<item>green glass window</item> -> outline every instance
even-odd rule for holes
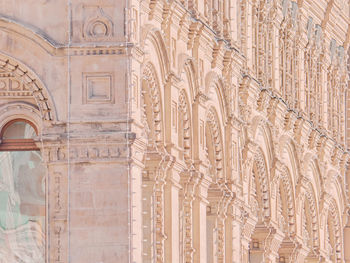
[[[40,152],[36,147],[33,138],[37,136],[36,130],[30,122],[26,122],[19,120],[6,125],[1,133],[3,139],[0,148],[0,262],[27,263],[38,263],[45,262],[45,217],[46,213],[45,198],[45,178],[46,170],[43,164]],[[26,145],[23,148],[21,142]]]

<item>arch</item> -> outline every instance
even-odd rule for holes
[[[228,104],[225,98],[224,85],[223,81],[221,80],[216,72],[212,71],[206,75],[205,80],[205,93],[209,98],[212,102],[217,103],[218,106],[219,104],[220,110],[220,116],[223,124],[227,122],[228,115],[227,104]]]
[[[208,198],[207,196],[208,203],[206,216],[207,238],[206,236],[207,246],[207,258],[209,262],[214,261],[214,257],[220,262],[225,258],[225,251],[220,248],[224,247],[226,237],[225,234],[225,219],[228,207],[233,199],[234,193],[226,186],[224,155],[222,135],[222,132],[217,112],[214,107],[210,107],[207,112],[205,131],[206,143],[209,166],[208,172],[213,176],[208,179]]]
[[[0,53],[0,69],[2,74],[6,74],[7,77],[17,79],[19,83],[25,85],[22,89],[17,92],[19,95],[26,97],[33,97],[41,114],[43,120],[50,121],[57,119],[55,107],[48,90],[45,87],[38,76],[31,70],[26,66],[19,62]],[[10,94],[7,98],[11,98]]]
[[[169,57],[166,46],[163,39],[161,32],[157,29],[153,27],[154,26],[149,24],[144,26],[142,31],[141,38],[141,45],[144,50],[149,50],[150,46],[149,48],[144,47],[147,45],[147,41],[151,41],[150,42],[154,48],[158,59],[160,68],[159,75],[162,79],[162,83],[165,83],[170,69]],[[149,59],[153,59],[155,58],[151,58]]]
[[[267,219],[272,216],[271,215],[270,189],[269,176],[267,167],[266,163],[266,159],[262,149],[259,147],[256,154],[255,154],[253,167],[252,173],[252,177],[256,175],[259,177],[257,178],[253,178],[255,185],[257,193],[258,201],[259,204],[262,209],[262,213],[261,218],[257,218],[263,220]]]
[[[181,90],[179,97],[179,119],[178,117],[179,124],[179,128],[178,126],[179,132],[178,131],[179,136],[179,140],[183,140],[183,145],[179,145],[183,147],[184,151],[184,160],[188,160],[192,158],[192,139],[191,118],[191,113],[188,101],[187,95],[185,90]]]
[[[329,204],[327,217],[326,220],[326,225],[325,229],[326,233],[325,232],[326,250],[328,251],[331,249],[327,248],[327,245],[331,245],[332,249],[333,249],[332,253],[328,255],[334,263],[335,262],[342,262],[343,254],[342,256],[343,251],[342,246],[342,230],[340,216],[339,212],[339,208],[336,203],[334,199],[332,198]]]
[[[285,163],[289,170],[291,177],[291,183],[294,190],[298,180],[300,176],[300,168],[299,161],[296,150],[295,145],[292,139],[287,135],[282,135],[279,139],[278,149],[275,149],[276,155],[276,156],[280,156],[281,160],[284,164]]]
[[[304,200],[308,202],[308,206],[306,210],[310,212],[311,217],[312,233],[312,238],[313,242],[311,244],[311,249],[313,250],[318,249],[320,244],[318,243],[320,242],[319,235],[319,223],[318,212],[319,210],[317,205],[315,192],[311,183],[308,183],[308,188],[305,195],[306,199]],[[317,251],[313,251],[316,255],[317,255]]]
[[[299,223],[301,228],[301,234],[304,238],[303,242],[310,250],[307,256],[313,258],[317,258],[319,253],[320,243],[320,236],[319,231],[320,227],[319,222],[319,208],[317,200],[319,200],[317,196],[317,190],[315,182],[313,182],[314,175],[310,176],[304,176],[302,180],[298,183],[297,188],[297,197],[296,201],[297,213],[300,217]],[[305,236],[305,232],[307,232],[307,236]]]
[[[211,149],[207,149],[209,159],[213,158],[211,165],[215,166],[215,172],[214,176],[217,177],[213,179],[221,179],[221,180],[225,179],[223,174],[225,170],[224,167],[224,156],[222,138],[222,134],[220,126],[218,119],[219,119],[215,108],[211,107],[207,112],[206,123],[206,138],[210,140],[206,142],[212,145],[206,145]]]
[[[343,185],[340,181],[342,178],[338,173],[338,171],[333,170],[329,170],[326,174],[326,178],[327,178],[324,183],[326,193],[330,195],[334,199],[332,199],[335,203],[338,210],[338,214],[342,214],[341,210],[342,211],[345,211],[347,202],[346,199],[346,192]]]
[[[266,162],[267,167],[271,167],[273,166],[274,154],[274,148],[273,143],[270,126],[269,125],[261,116],[256,116],[252,118],[252,122],[248,136],[258,142],[263,142],[259,144],[261,149],[264,154]]]
[[[274,231],[272,233],[273,225],[271,224],[271,220],[273,208],[271,207],[273,204],[270,194],[270,184],[267,165],[266,167],[266,160],[262,148],[258,146],[255,154],[250,177],[249,198],[250,209],[253,215],[252,219],[255,224],[251,237],[249,251],[249,262],[265,262],[271,248],[269,238],[271,236],[278,232]]]
[[[18,35],[25,38],[34,43],[51,55],[58,55],[59,52],[63,51],[63,49],[59,49],[64,45],[60,45],[46,34],[39,29],[34,27],[30,28],[26,25],[22,24],[17,21],[7,19],[4,17],[0,17],[0,30],[3,31],[9,32],[12,34]]]
[[[317,200],[319,199],[323,183],[323,177],[320,170],[318,163],[317,157],[314,154],[310,153],[306,153],[303,158],[303,167],[301,167],[303,171],[306,171],[306,175],[308,180],[315,192],[315,195]],[[300,180],[299,185],[301,182]]]
[[[143,104],[142,120],[144,120],[145,127],[148,127],[147,135],[152,135],[149,139],[154,140],[155,145],[153,146],[159,147],[161,142],[163,141],[163,127],[162,104],[159,85],[157,76],[154,67],[151,63],[147,63],[143,69],[143,81],[141,89],[142,89],[142,93],[141,97],[143,101],[142,106]]]
[[[199,91],[199,85],[197,80],[198,78],[196,68],[194,64],[193,59],[186,54],[180,54],[178,57],[178,66],[179,70],[178,74],[182,80],[182,76],[184,73],[184,77],[188,80],[185,84],[186,88],[188,88],[188,93],[190,97],[189,98],[192,104],[194,102],[197,95]]]
[[[0,113],[2,117],[0,121],[0,129],[3,129],[4,125],[8,122],[13,119],[26,119],[34,124],[38,129],[38,135],[40,136],[42,133],[43,123],[41,113],[38,108],[31,104],[23,102],[19,102],[15,101],[17,102],[12,102],[4,104],[5,105],[0,105]]]
[[[294,201],[295,199],[294,188],[291,177],[291,173],[286,165],[282,165],[282,170],[280,174],[281,175],[280,180],[280,191],[282,190],[284,193],[285,198],[286,196],[286,200],[282,201],[282,205],[286,213],[285,216],[289,217],[287,218],[286,218],[289,228],[290,233],[295,233],[296,222],[295,215],[295,205]]]

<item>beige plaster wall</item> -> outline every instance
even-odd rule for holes
[[[45,1],[14,1],[0,1],[0,54],[2,63],[0,71],[10,72],[32,91],[32,95],[1,95],[0,108],[5,109],[0,117],[7,120],[20,117],[32,120],[38,125],[40,135],[38,143],[43,155],[44,163],[48,166],[47,183],[47,215],[46,248],[47,262],[128,262],[130,256],[129,237],[130,222],[129,203],[128,139],[128,111],[128,73],[127,50],[125,42],[124,13],[125,1]]]

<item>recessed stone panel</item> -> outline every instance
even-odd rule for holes
[[[111,104],[114,103],[114,93],[112,77],[112,73],[83,73],[83,104],[94,104],[107,103]]]

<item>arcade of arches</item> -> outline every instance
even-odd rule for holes
[[[348,53],[350,41],[350,2],[346,0],[74,0],[61,1],[41,0],[5,0],[0,7],[0,262],[23,263],[142,263],[209,263],[350,262],[350,238],[349,197],[350,96],[348,92]]]
[[[349,3],[345,1],[219,1],[183,1],[135,1],[132,14],[139,14],[132,24],[135,29],[132,36],[136,46],[132,61],[133,99],[131,107],[136,138],[132,146],[132,174],[136,183],[133,192],[141,192],[133,198],[134,237],[134,262],[344,262],[350,259],[345,253],[350,244],[346,229],[349,200],[347,194],[346,173],[348,157],[346,138],[346,94],[348,85],[347,54],[349,43]]]

